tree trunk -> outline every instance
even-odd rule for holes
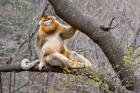
[[[61,17],[63,19],[68,23],[78,29],[82,32],[86,34],[88,36],[95,42],[99,45],[108,59],[110,63],[113,67],[119,76],[122,81],[124,85],[129,85],[127,88],[131,90],[133,90],[139,93],[140,93],[140,87],[139,89],[140,83],[140,78],[137,77],[134,73],[134,69],[129,69],[132,68],[125,65],[123,60],[124,54],[123,47],[122,49],[121,45],[117,39],[113,36],[111,32],[106,32],[102,30],[100,24],[93,18],[95,17],[86,14],[81,11],[80,10],[78,7],[73,4],[68,0],[49,0],[49,1],[54,8],[55,11],[57,15]]]

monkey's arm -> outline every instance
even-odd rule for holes
[[[44,40],[42,36],[42,38],[40,37],[39,36],[39,35],[36,36],[35,45],[36,51],[38,56],[40,56],[40,52],[42,47],[46,41],[45,38]]]
[[[73,37],[76,31],[76,29],[74,27],[70,26],[64,26],[64,28],[61,33],[60,36],[61,34],[62,39],[68,39],[72,37],[72,35]]]
[[[41,47],[39,42],[40,40],[39,36],[36,36],[35,45],[37,56],[39,56]]]

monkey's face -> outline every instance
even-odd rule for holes
[[[40,19],[42,20],[38,23],[42,26],[42,29],[46,32],[51,32],[56,30],[57,29],[57,25],[56,20],[54,16],[44,16]]]

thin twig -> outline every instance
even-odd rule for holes
[[[29,55],[29,60],[32,61],[31,58],[32,60],[32,51],[31,38],[31,34],[29,30],[28,37],[28,43],[29,41],[28,45]],[[31,93],[31,86],[32,82],[30,80],[29,85],[29,93]],[[29,81],[31,78],[31,72],[29,72]]]
[[[115,19],[115,17],[113,17],[109,25],[111,27],[113,22]]]
[[[9,72],[9,93],[11,93],[12,81],[12,72]],[[12,60],[11,56],[9,59],[9,64],[11,64]]]
[[[2,93],[2,83],[1,72],[0,73],[0,93]]]
[[[103,26],[105,25],[100,26],[100,30],[101,29],[104,31],[109,31],[115,28],[116,26],[117,28],[117,25],[113,26],[112,25],[112,24],[115,19],[115,18],[114,16],[107,27]]]

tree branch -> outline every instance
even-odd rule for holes
[[[107,77],[109,78],[104,78],[99,75],[98,74],[98,73],[91,71],[93,70],[85,69],[70,69],[66,68],[52,67],[48,65],[45,66],[42,71],[39,71],[38,66],[38,64],[37,64],[33,67],[28,70],[23,69],[22,66],[22,61],[21,63],[13,64],[9,64],[1,65],[0,68],[0,72],[14,72],[12,71],[17,72],[25,71],[38,72],[54,72],[67,74],[80,75],[88,77],[89,79],[93,79],[95,82],[99,82],[102,84],[99,84],[103,87],[105,87],[104,84],[107,84],[109,88],[109,90],[113,91],[117,91],[117,93],[136,93],[131,91],[130,91],[121,86],[121,85],[113,83],[111,79],[112,78]],[[106,91],[105,93],[107,93]]]

